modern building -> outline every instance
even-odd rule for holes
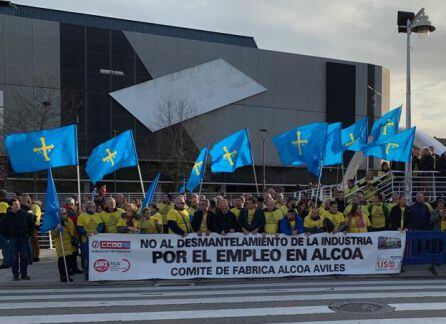
[[[194,161],[199,149],[208,143],[212,143],[241,128],[249,128],[258,180],[261,184],[263,159],[261,128],[268,132],[265,145],[266,183],[291,186],[315,180],[303,168],[283,168],[270,138],[290,128],[312,122],[330,122],[341,121],[345,127],[364,116],[369,116],[370,123],[389,109],[389,72],[386,68],[372,64],[259,49],[253,37],[235,35],[18,5],[13,5],[6,1],[0,1],[0,125],[5,133],[73,123],[78,123],[79,153],[84,161],[96,145],[127,129],[133,130],[145,180],[150,179],[157,169],[161,169],[165,183],[189,173],[190,163]],[[232,174],[207,174],[205,182],[253,183],[252,168],[246,167]],[[136,170],[125,169],[107,178],[119,190],[138,190]],[[31,179],[34,175],[17,175],[7,168],[7,157],[3,167],[3,175],[13,180],[7,185],[22,189],[22,179]],[[61,179],[65,177],[64,190],[74,190],[74,171],[66,167],[55,176]],[[86,190],[88,186],[87,175],[83,175]],[[327,175],[340,172],[327,170]],[[249,190],[240,185],[239,190]]]

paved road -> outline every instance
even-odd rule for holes
[[[411,279],[353,280],[344,277],[338,278],[320,281],[295,278],[272,281],[257,280],[232,282],[227,284],[213,283],[191,282],[176,286],[159,284],[154,286],[149,282],[143,282],[139,285],[123,286],[104,285],[100,286],[75,286],[51,288],[0,288],[0,323],[10,324],[21,323],[73,323],[104,322],[111,323],[120,321],[133,322],[149,321],[155,323],[164,321],[184,323],[195,323],[199,321],[205,323],[285,323],[318,321],[328,323],[446,323],[446,280],[438,279],[416,280]]]

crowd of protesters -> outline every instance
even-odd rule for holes
[[[402,194],[394,193],[387,203],[383,193],[372,192],[373,200],[369,204],[365,198],[365,192],[373,178],[366,178],[359,182],[349,181],[346,191],[334,187],[331,196],[322,202],[310,197],[304,192],[299,199],[292,196],[285,200],[283,194],[270,188],[257,198],[251,194],[241,194],[228,199],[224,193],[209,199],[205,195],[189,194],[176,196],[174,200],[169,193],[162,194],[162,200],[142,209],[140,200],[127,201],[123,194],[110,195],[100,188],[90,201],[84,201],[79,210],[77,201],[73,198],[67,198],[64,205],[60,210],[61,224],[51,232],[58,258],[58,266],[61,282],[72,281],[71,274],[84,273],[88,279],[88,238],[98,233],[155,234],[173,234],[184,236],[193,233],[200,235],[236,233],[274,235],[282,234],[289,235],[344,232],[349,233],[361,233],[371,231],[396,230],[446,230],[446,217],[445,200],[439,199],[434,203],[425,201],[423,193],[417,193],[414,203],[408,206],[406,197]],[[0,190],[0,242],[3,254],[3,263],[0,268],[12,268],[13,280],[29,280],[27,269],[28,264],[39,260],[37,233],[40,222],[40,203],[32,201],[29,196],[17,193],[13,199],[6,200],[7,193]],[[81,256],[80,266],[77,264]]]

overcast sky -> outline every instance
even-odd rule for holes
[[[434,136],[446,137],[446,0],[417,1],[413,0],[274,0],[106,0],[18,0],[13,2],[56,9],[192,28],[244,35],[254,36],[259,47],[265,49],[364,62],[385,66],[391,71],[391,108],[405,103],[406,34],[397,34],[396,19],[398,10],[418,12],[423,6],[437,30],[424,40],[412,34],[412,124]],[[405,116],[401,118],[403,126]]]

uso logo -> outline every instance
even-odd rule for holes
[[[108,249],[123,250],[130,249],[130,241],[100,241],[99,244],[100,249]]]
[[[108,260],[104,259],[99,259],[95,261],[93,267],[94,265],[94,269],[98,272],[104,272],[108,270],[109,270],[110,266]]]

